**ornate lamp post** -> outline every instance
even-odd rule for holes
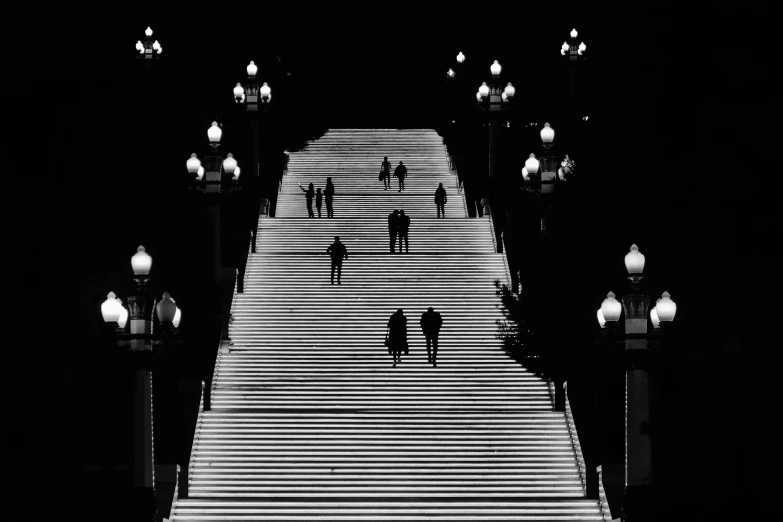
[[[140,39],[135,46],[138,53],[137,58],[143,60],[147,63],[147,68],[149,71],[151,62],[160,58],[162,51],[162,47],[156,39],[153,43],[152,36],[153,32],[149,26],[145,31],[145,39],[142,43]]]
[[[587,58],[584,54],[586,50],[586,46],[583,41],[577,45],[577,37],[578,33],[575,28],[570,33],[570,42],[564,42],[561,47],[560,51],[561,55],[566,57],[569,63],[570,79],[570,90],[572,103],[576,101],[576,97],[575,80],[577,64],[584,62]]]
[[[167,482],[163,477],[172,475],[171,466],[155,466],[154,456],[152,388],[152,375],[159,355],[181,341],[178,335],[178,327],[182,314],[167,291],[157,303],[150,299],[148,291],[152,258],[145,250],[143,246],[139,246],[131,261],[135,285],[134,294],[127,297],[129,309],[125,308],[114,292],[110,292],[100,307],[104,323],[104,336],[108,343],[129,366],[134,375],[134,393],[133,424],[134,428],[133,475],[134,500],[150,518],[154,515],[156,506],[155,475],[161,477],[161,482]],[[153,329],[153,309],[158,317],[157,331]],[[130,317],[130,333],[125,330]]]
[[[649,309],[650,297],[641,293],[645,257],[634,243],[624,259],[631,291],[617,301],[613,292],[609,292],[597,314],[600,327],[608,333],[609,343],[613,344],[614,333],[619,331],[618,324],[621,314],[625,314],[624,329],[624,359],[626,367],[626,410],[625,417],[626,447],[625,470],[623,479],[624,491],[623,510],[630,521],[641,514],[652,512],[652,506],[648,504],[651,498],[650,492],[653,484],[652,465],[652,434],[654,429],[651,425],[651,374],[654,370],[654,363],[657,356],[656,343],[650,343],[648,331],[648,316],[656,329],[661,325],[670,324],[676,314],[676,305],[670,298],[669,292],[664,292],[653,309]],[[620,481],[619,474],[615,474],[615,483]],[[620,510],[615,502],[614,512]]]

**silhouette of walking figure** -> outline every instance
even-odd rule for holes
[[[324,193],[326,206],[327,210],[327,218],[333,218],[333,199],[335,191],[334,186],[331,180],[331,177],[328,177]]]
[[[420,324],[426,340],[426,346],[428,358],[428,362],[432,364],[433,367],[437,366],[436,361],[438,346],[438,337],[440,329],[442,325],[442,319],[440,314],[434,311],[431,306],[422,315],[420,319]]]
[[[313,197],[315,196],[315,192],[313,183],[310,183],[308,189],[306,190],[302,187],[300,182],[299,187],[303,192],[305,192],[307,203],[308,216],[313,219],[314,215],[312,207]]]
[[[319,219],[320,217],[321,219],[321,212],[323,195],[321,191],[321,190],[320,186],[316,191],[315,200],[316,198],[316,207]]]
[[[407,169],[401,160],[400,163],[396,168],[394,174],[398,178],[399,184],[399,188],[398,192],[404,190],[404,180],[407,176]]]
[[[335,267],[337,270],[337,274],[338,286],[340,283],[342,263],[343,259],[348,259],[347,249],[340,241],[339,236],[334,236],[334,242],[325,250],[331,255],[331,284],[334,284],[334,279]]]
[[[390,240],[390,252],[395,252],[395,247],[396,239],[398,231],[399,219],[399,210],[395,210],[388,215],[388,229]]]
[[[406,254],[408,251],[408,234],[410,223],[410,217],[406,215],[403,210],[400,210],[399,215],[398,233],[399,239],[399,252],[402,252],[403,239],[405,243],[405,248]]]
[[[384,183],[384,190],[390,189],[391,165],[389,161],[388,162],[388,157],[384,157],[384,161],[382,162],[381,171],[382,176],[381,178]]]
[[[435,201],[436,207],[437,217],[445,217],[445,204],[447,201],[447,197],[445,189],[443,187],[442,183],[439,183],[439,187],[436,189],[435,196]]]
[[[395,313],[390,316],[387,326],[388,330],[389,351],[393,357],[393,368],[399,362],[401,362],[401,356],[402,352],[408,353],[407,332],[407,319],[403,314],[403,309],[398,309]]]

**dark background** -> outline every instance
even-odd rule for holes
[[[454,134],[467,164],[464,175],[475,181],[486,174],[486,132],[472,110],[473,94],[496,58],[517,89],[512,125],[502,132],[503,169],[515,173],[538,143],[537,130],[525,131],[522,121],[551,122],[560,152],[576,151],[579,190],[561,215],[557,292],[563,326],[588,333],[605,292],[625,292],[622,259],[632,242],[647,256],[645,291],[655,297],[667,289],[677,303],[678,346],[687,361],[673,367],[666,403],[674,411],[666,432],[667,482],[674,518],[717,519],[727,514],[762,512],[773,493],[774,415],[770,401],[779,357],[770,340],[775,317],[775,238],[779,238],[777,195],[780,96],[770,10],[763,4],[732,2],[697,11],[662,4],[650,9],[625,4],[621,9],[563,5],[517,13],[501,4],[494,13],[479,5],[471,12],[426,14],[396,4],[372,16],[346,8],[261,12],[143,13],[64,12],[25,18],[11,30],[2,82],[5,123],[7,261],[13,316],[8,320],[6,423],[16,489],[12,502],[25,520],[42,520],[44,512],[98,517],[94,498],[82,491],[85,465],[113,465],[124,460],[123,384],[98,362],[99,306],[108,291],[128,284],[130,257],[141,243],[155,259],[153,273],[188,314],[182,323],[191,338],[198,337],[197,318],[208,314],[199,281],[204,280],[205,216],[183,194],[184,163],[191,152],[204,153],[206,127],[217,118],[225,124],[223,151],[249,158],[246,128],[233,111],[230,89],[245,77],[244,68],[252,58],[272,78],[274,110],[262,123],[262,174],[277,175],[282,149],[295,150],[330,127],[427,127]],[[589,48],[579,87],[590,120],[582,128],[566,121],[567,77],[558,49],[574,25]],[[149,24],[164,47],[163,58],[149,74],[134,57],[134,45]],[[468,96],[445,83],[445,72],[460,49],[467,55]],[[194,344],[188,372],[201,377],[215,353]]]

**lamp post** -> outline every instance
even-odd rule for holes
[[[140,39],[135,46],[138,53],[137,58],[146,62],[147,70],[150,70],[151,62],[160,58],[162,53],[162,47],[158,41],[159,40],[152,40],[153,31],[149,26],[145,31],[145,39],[142,43]]]
[[[644,520],[653,513],[652,496],[653,479],[652,468],[652,434],[654,429],[651,422],[651,385],[654,381],[654,366],[657,356],[657,342],[649,343],[648,316],[655,328],[672,323],[676,312],[676,304],[672,301],[668,292],[664,292],[651,311],[649,306],[650,298],[641,292],[642,275],[645,264],[645,257],[634,243],[624,259],[631,291],[617,301],[613,292],[609,292],[598,313],[599,326],[612,333],[617,330],[621,314],[625,314],[623,359],[625,363],[626,379],[626,397],[625,418],[626,450],[624,478],[623,512],[629,521]],[[613,335],[608,335],[608,341],[613,344]],[[619,472],[615,477],[615,483],[620,481]],[[619,510],[616,502],[614,511]],[[610,509],[613,502],[610,498]]]
[[[104,337],[114,352],[123,359],[133,372],[134,389],[133,396],[133,504],[139,508],[141,519],[150,520],[157,510],[166,510],[165,482],[170,487],[172,495],[176,467],[171,465],[156,465],[154,459],[152,374],[160,355],[181,341],[178,335],[178,327],[182,314],[168,292],[164,292],[161,299],[157,301],[150,299],[149,288],[152,258],[140,245],[131,260],[134,277],[134,294],[127,296],[128,310],[114,292],[110,292],[100,307],[104,325]],[[153,309],[158,317],[157,329],[153,329]],[[156,503],[156,473],[159,485]],[[125,328],[130,318],[129,333]]]
[[[576,98],[575,80],[577,65],[587,60],[584,54],[586,50],[586,46],[583,41],[577,44],[577,40],[578,32],[574,28],[570,33],[570,42],[564,42],[561,47],[560,51],[561,55],[566,57],[569,63],[570,83],[570,90],[571,102],[575,104]]]
[[[235,101],[239,109],[245,111],[249,117],[251,130],[251,160],[252,164],[251,183],[254,195],[254,204],[258,205],[254,212],[254,222],[249,225],[252,232],[251,251],[255,254],[255,249],[258,220],[258,216],[261,211],[261,194],[259,136],[259,112],[266,112],[270,109],[272,96],[271,87],[265,82],[259,87],[257,79],[258,68],[252,60],[246,68],[247,76],[246,89],[238,82],[233,91]]]
[[[515,89],[510,82],[503,88],[501,78],[502,67],[496,59],[490,67],[491,77],[489,83],[483,82],[476,94],[477,105],[488,120],[489,129],[488,134],[488,175],[490,186],[490,196],[484,198],[491,214],[492,210],[492,200],[505,189],[497,173],[497,144],[500,126],[505,117],[503,113],[510,108],[511,102],[515,94]],[[502,228],[496,217],[493,221],[496,237],[497,253],[503,253]]]

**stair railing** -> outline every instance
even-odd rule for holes
[[[195,460],[194,455],[198,443],[203,416],[204,409],[205,385],[204,381],[201,381],[201,395],[199,399],[199,408],[197,416],[197,420],[194,432],[190,456],[187,465],[183,468],[178,465],[177,468],[178,472],[175,487],[175,491],[170,512],[170,517],[174,512],[175,508],[179,498],[188,498],[189,477],[192,472]]]
[[[277,213],[279,206],[280,194],[282,187],[282,178],[279,182],[278,186],[278,190],[275,203],[275,217],[277,217]]]
[[[506,283],[510,288],[512,284],[512,280],[510,270],[507,257],[508,253],[505,243],[505,234],[501,232],[501,241],[503,250],[503,254],[502,256],[503,260],[503,264],[506,276]],[[512,291],[516,290],[516,288],[513,288]],[[493,230],[493,237],[494,235],[494,228]]]

